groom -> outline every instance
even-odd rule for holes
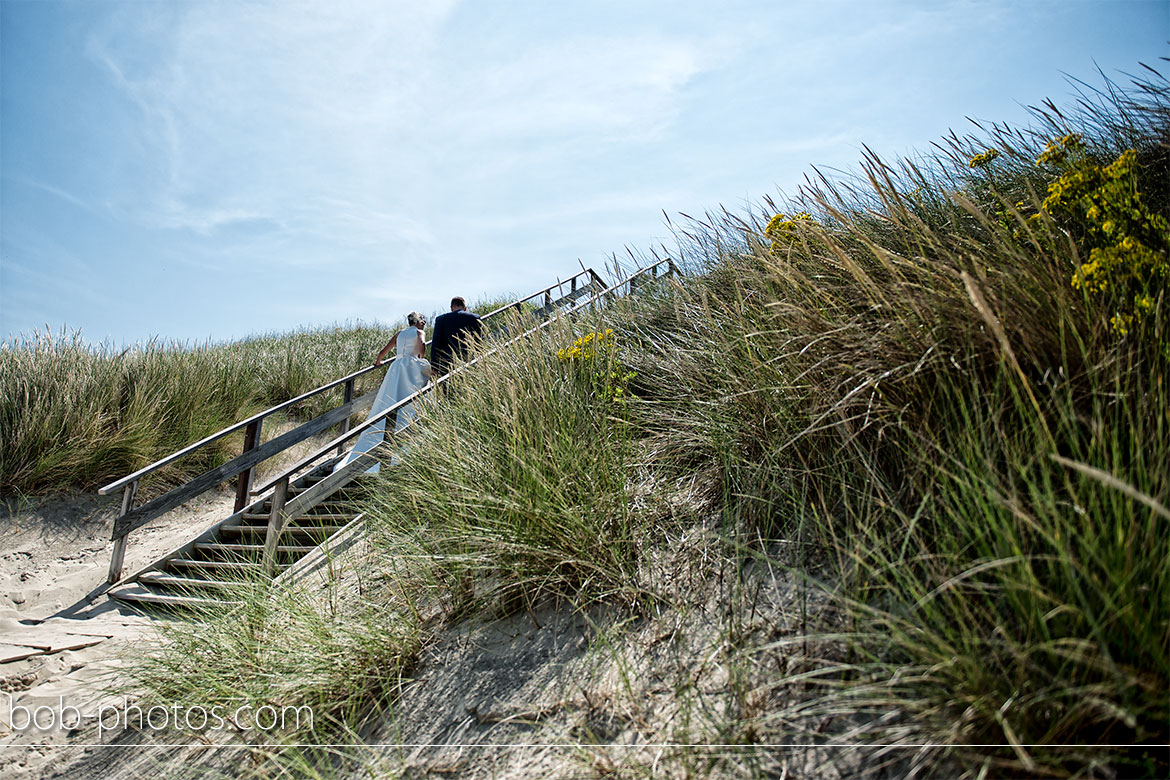
[[[471,343],[480,338],[483,328],[479,315],[467,311],[465,299],[458,296],[451,298],[450,311],[435,318],[430,348],[432,367],[437,377],[449,372],[456,356],[466,360]]]

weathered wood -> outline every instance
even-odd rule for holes
[[[260,563],[241,561],[219,561],[172,558],[166,562],[166,567],[191,568],[198,568],[210,570],[235,570],[252,573],[260,571]]]
[[[115,523],[113,538],[117,539],[172,509],[266,459],[333,426],[354,412],[373,402],[376,392],[372,392],[321,415],[291,431],[285,433],[214,469],[118,518]]]
[[[234,542],[214,542],[196,545],[196,549],[204,552],[246,555],[262,555],[267,552],[265,544],[250,544]],[[313,548],[317,544],[279,544],[271,552],[276,553],[303,553]]]
[[[288,538],[316,540],[315,544],[344,527],[344,525],[301,526],[290,523],[286,524],[282,532],[283,537]],[[221,531],[221,537],[249,537],[266,536],[268,526],[266,525],[224,527]],[[345,522],[351,521],[357,514],[344,517]]]
[[[276,486],[272,501],[271,513],[268,521],[266,538],[263,547],[263,570],[268,577],[274,576],[277,550],[279,539],[286,521],[284,511],[289,489],[289,478],[285,476]]]
[[[120,601],[131,604],[138,603],[165,606],[213,608],[238,606],[242,602],[233,600],[229,601],[197,597],[156,594],[142,587],[125,589],[111,592],[110,596]]]
[[[253,480],[254,467],[250,467],[239,474],[236,499],[233,512],[237,512],[247,505]],[[245,438],[241,455],[256,448],[260,442],[262,431],[263,419],[255,421],[248,425],[245,431]]]
[[[160,587],[191,590],[200,589],[234,590],[240,587],[241,581],[231,582],[227,581],[174,575],[159,571],[151,571],[138,576],[138,582]]]
[[[347,484],[378,462],[374,455],[367,451],[350,462],[287,503],[285,514],[287,518],[299,518],[308,514],[310,510],[323,503],[342,486]]]
[[[330,513],[312,514],[302,513],[290,514],[290,518],[294,518],[299,521],[309,519],[318,522],[325,520],[339,520],[347,522],[354,516],[355,512],[339,512],[337,513]],[[248,514],[244,516],[244,520],[252,520],[263,519],[266,524],[269,514]],[[231,529],[223,528],[224,532]],[[243,525],[235,527],[245,527]]]
[[[345,383],[343,398],[343,404],[352,401],[355,387],[354,380],[351,379]],[[350,416],[348,416],[341,422],[340,433],[345,434],[350,428]],[[343,452],[340,446],[337,451],[339,455]]]
[[[126,547],[128,542],[128,532],[114,538],[114,543],[107,581],[111,584],[118,582],[121,575]],[[127,516],[133,509],[139,482],[136,480],[125,486],[124,491],[122,509],[118,520]],[[115,528],[119,522],[115,520]]]

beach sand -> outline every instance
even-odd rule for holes
[[[78,739],[92,739],[92,729],[74,729],[78,715],[92,723],[102,706],[122,701],[122,693],[111,693],[111,682],[117,674],[120,657],[132,643],[149,642],[159,618],[144,616],[104,595],[111,551],[110,533],[122,498],[77,494],[50,498],[39,502],[9,502],[0,515],[0,646],[0,776],[23,779],[46,776],[83,747]],[[131,534],[123,574],[134,573],[231,513],[234,492],[224,488],[201,496]],[[45,729],[26,724],[31,716]]]

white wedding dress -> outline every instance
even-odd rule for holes
[[[367,420],[420,389],[429,381],[430,365],[426,359],[417,356],[416,346],[420,338],[419,330],[411,325],[397,334],[396,347],[397,354],[390,363],[382,383],[374,400]],[[350,452],[334,467],[335,471],[350,463],[360,455],[371,450],[384,441],[385,422],[384,418],[363,432]],[[396,432],[400,431],[416,417],[412,402],[397,410]],[[376,464],[365,473],[377,473],[380,465]]]

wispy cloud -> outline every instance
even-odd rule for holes
[[[388,5],[384,3],[281,4],[182,4],[163,28],[131,16],[138,8],[116,17],[92,38],[91,52],[142,113],[136,130],[144,138],[144,147],[157,155],[147,197],[138,198],[141,218],[159,227],[188,229],[203,234],[261,219],[296,231],[314,216],[301,207],[308,199],[374,204],[356,221],[369,226],[385,211],[383,174],[394,159],[381,137],[403,123],[399,108],[408,101],[427,52],[451,6],[441,3]],[[163,53],[155,49],[154,33],[167,37]]]
[[[551,143],[563,138],[652,138],[677,115],[679,91],[708,65],[697,41],[675,40],[653,35],[606,37],[593,36],[571,37],[548,44],[540,44],[477,70],[466,60],[457,61],[456,66],[467,68],[460,78],[449,72],[445,89],[435,97],[446,106],[445,129],[473,128],[475,140],[492,143],[502,138],[511,144],[530,144],[534,138]]]

